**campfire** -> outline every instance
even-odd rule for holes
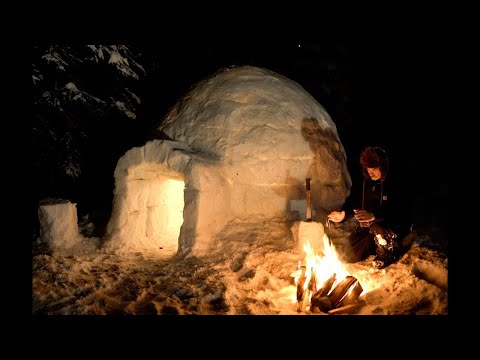
[[[297,311],[300,312],[326,313],[330,314],[345,313],[352,313],[365,304],[364,300],[358,300],[363,290],[360,284],[356,278],[348,274],[343,264],[338,258],[337,254],[327,235],[323,235],[323,248],[315,250],[308,240],[305,242],[304,249],[306,256],[304,260],[299,262],[297,269],[294,274],[294,278],[297,289]]]

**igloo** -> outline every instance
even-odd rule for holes
[[[169,139],[154,140],[128,151],[119,160],[114,173],[115,185],[112,215],[108,224],[105,246],[107,250],[119,253],[135,251],[148,252],[164,258],[181,254],[206,255],[219,240],[226,228],[242,224],[256,224],[260,226],[269,222],[289,225],[304,219],[306,206],[305,185],[307,178],[311,179],[311,203],[314,221],[324,221],[326,212],[341,206],[350,191],[351,179],[347,169],[345,152],[334,123],[325,109],[303,88],[296,82],[268,69],[249,66],[222,69],[209,78],[197,84],[169,111],[159,128]]]

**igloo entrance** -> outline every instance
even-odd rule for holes
[[[131,149],[119,160],[115,173],[115,189],[114,204],[111,217],[107,227],[106,244],[107,251],[122,253],[140,252],[158,257],[172,257],[178,252],[180,232],[184,221],[185,193],[185,183],[184,168],[191,158],[178,149],[173,149],[170,142],[154,141],[143,146]]]
[[[183,179],[176,179],[161,175],[156,178],[151,180],[149,186],[144,189],[147,193],[145,228],[145,234],[147,241],[167,255],[171,255],[176,253],[178,249],[178,242],[181,225],[183,224],[184,190],[184,183]],[[139,182],[139,190],[143,185]]]

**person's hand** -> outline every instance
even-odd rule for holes
[[[333,211],[327,216],[328,220],[338,223],[336,222],[341,222],[345,217],[345,211]]]
[[[364,210],[358,209],[354,209],[354,215],[357,220],[361,223],[367,223],[371,222],[375,220],[375,215],[371,212]]]

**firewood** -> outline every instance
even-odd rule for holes
[[[336,308],[344,298],[351,286],[354,286],[358,281],[355,277],[351,276],[347,276],[338,284],[337,285],[328,296],[332,301],[334,309],[335,308]]]
[[[336,279],[336,273],[333,273],[332,275],[323,285],[312,297],[312,299],[316,298],[320,298],[328,295],[329,292]]]
[[[312,294],[315,294],[317,291],[316,284],[316,280],[315,273],[312,268],[310,280],[308,286],[308,288]]]
[[[301,266],[299,269],[301,273],[297,285],[297,301],[299,302],[303,299],[305,295],[304,292],[308,289],[312,294],[316,292],[317,291],[316,286],[315,272],[312,269],[310,279],[307,285],[306,289],[304,289],[307,276],[305,275],[306,273],[306,266]]]
[[[306,275],[305,277],[306,270],[306,266],[302,266],[298,269],[301,273],[297,285],[297,302],[303,301],[302,300],[304,293],[304,284],[306,280]]]
[[[311,307],[310,304],[310,299],[309,301],[310,295],[311,293],[309,289],[306,289],[303,295],[303,299],[299,302],[297,308],[297,312],[304,312],[308,309],[307,308]]]
[[[355,312],[357,308],[364,305],[364,301],[357,301],[363,290],[358,280],[352,276],[348,276],[344,279],[332,289],[332,287],[336,280],[336,273],[332,274],[318,290],[317,287],[315,273],[312,268],[310,279],[306,287],[304,282],[307,280],[306,271],[306,266],[299,266],[297,271],[300,271],[297,283],[297,300],[298,304],[297,309],[298,312],[305,312],[309,307],[312,312],[322,312],[331,314]]]
[[[347,293],[337,306],[337,308],[339,308],[356,302],[363,291],[363,289],[361,285],[356,278],[356,282],[351,286],[350,287],[348,292]]]
[[[318,308],[322,311],[327,311],[333,308],[333,305],[331,301],[327,296],[336,278],[336,274],[334,272],[331,277],[327,280],[319,290],[314,293],[311,300],[311,308],[313,309]]]
[[[319,298],[313,299],[312,297],[311,304],[311,308],[313,309],[317,308],[321,311],[323,312],[327,312],[332,309],[333,309],[333,305],[332,300],[328,297],[324,296]]]
[[[340,314],[353,314],[357,313],[360,308],[366,305],[366,303],[364,300],[360,300],[356,302],[355,303],[336,308],[329,311],[327,313],[331,315]]]

